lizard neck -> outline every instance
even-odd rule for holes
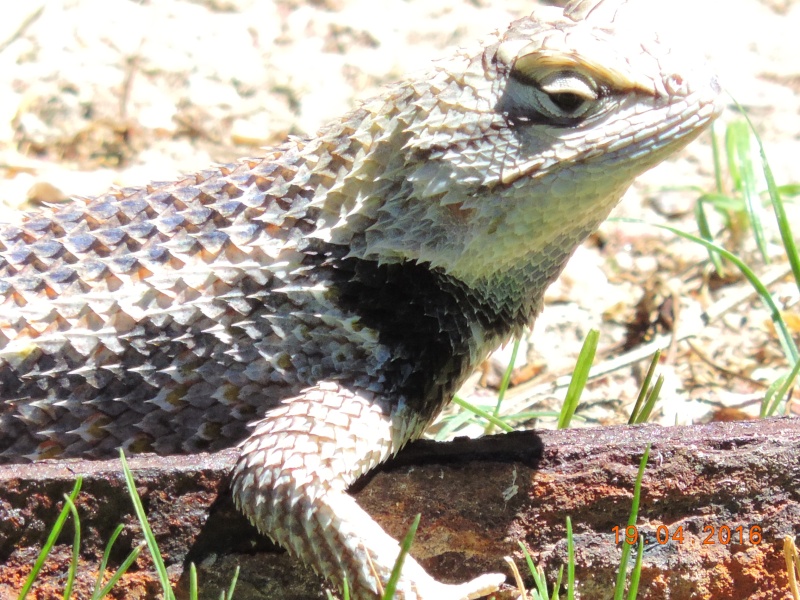
[[[383,350],[374,351],[376,377],[366,378],[366,383],[354,382],[357,386],[372,389],[379,387],[383,395],[392,398],[395,409],[408,409],[421,428],[447,403],[469,374],[491,351],[530,321],[539,309],[542,285],[536,283],[537,293],[521,288],[512,279],[485,281],[475,288],[431,265],[414,261],[384,262],[347,256],[345,247],[311,241],[304,251],[312,286],[323,291],[325,298],[358,329],[374,332],[378,344]],[[337,378],[364,377],[363,373],[348,373],[346,368]]]

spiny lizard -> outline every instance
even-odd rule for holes
[[[534,320],[545,292],[578,244],[600,224],[635,177],[694,139],[720,111],[717,80],[696,65],[680,61],[654,37],[619,24],[619,0],[578,0],[561,9],[543,8],[516,22],[475,56],[462,53],[435,65],[429,75],[400,83],[307,139],[294,138],[258,157],[202,171],[174,182],[122,189],[25,216],[20,225],[0,227],[0,462],[19,462],[58,457],[109,458],[121,447],[130,452],[191,453],[241,445],[232,485],[236,503],[257,527],[340,587],[346,576],[355,598],[373,598],[385,587],[399,547],[345,492],[353,481],[420,436],[470,372],[492,350]],[[505,577],[493,573],[461,585],[440,584],[409,558],[395,597],[430,600],[472,598],[495,591]]]

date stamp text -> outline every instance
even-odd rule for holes
[[[699,537],[703,545],[726,545],[730,544],[747,545],[759,545],[763,540],[762,527],[755,525],[749,527],[743,526],[731,527],[727,525],[714,526],[710,525],[705,525]],[[640,543],[665,545],[671,542],[680,544],[684,543],[685,538],[683,526],[678,526],[672,529],[664,525],[659,525],[654,531],[645,533],[640,531],[637,525],[629,525],[625,527],[616,526],[611,529],[615,536],[615,544],[625,543],[631,545],[636,545]]]

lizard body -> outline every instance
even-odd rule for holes
[[[339,586],[346,576],[356,598],[373,598],[385,586],[399,547],[345,492],[353,481],[420,435],[478,363],[537,316],[543,294],[579,243],[600,224],[635,177],[696,137],[719,112],[718,87],[713,77],[676,61],[658,42],[613,30],[618,2],[585,0],[518,20],[474,57],[463,53],[438,64],[428,76],[403,82],[307,139],[294,138],[258,157],[208,169],[173,182],[119,190],[27,216],[20,225],[0,227],[0,463],[63,457],[109,458],[120,446],[130,452],[191,453],[241,445],[232,485],[236,505],[263,531]],[[473,598],[495,590],[504,577],[490,574],[461,585],[440,585],[409,558],[398,588],[399,599]]]

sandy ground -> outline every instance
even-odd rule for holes
[[[4,7],[0,28],[0,202],[5,202],[1,220],[15,220],[14,208],[101,192],[113,185],[137,185],[252,154],[293,134],[309,134],[409,72],[418,71],[457,46],[474,47],[479,39],[530,11],[534,2],[474,0],[171,0],[134,2],[127,0],[36,0]],[[639,305],[645,336],[660,333],[652,323],[659,314],[695,332],[691,344],[673,344],[659,370],[666,378],[657,420],[666,424],[720,418],[723,408],[740,408],[752,416],[766,384],[787,370],[766,313],[757,300],[741,304],[710,327],[694,326],[703,310],[746,287],[740,280],[714,286],[702,249],[647,226],[611,222],[580,250],[565,274],[548,295],[548,306],[523,348],[521,386],[511,392],[508,410],[557,410],[564,395],[558,377],[570,372],[585,333],[592,327],[602,330],[598,363],[620,354],[622,341],[630,338]],[[762,138],[778,183],[800,182],[800,2],[793,0],[676,0],[659,19],[681,46],[695,47],[698,58],[707,57],[727,90],[744,107]],[[705,136],[680,155],[640,178],[622,202],[616,214],[672,224],[694,233],[692,209],[700,192],[714,189],[709,136]],[[623,422],[637,393],[642,362],[591,382],[579,415],[588,424]],[[798,288],[785,279],[772,288],[779,307],[798,320]],[[474,385],[463,392],[476,402],[493,404],[494,390]],[[761,271],[768,269],[756,261],[751,240],[745,237],[734,246]],[[508,353],[506,349],[487,371],[490,386]],[[716,127],[741,118],[732,103]],[[780,249],[772,244],[775,264],[784,264]],[[798,209],[790,204],[791,218],[800,230]]]

